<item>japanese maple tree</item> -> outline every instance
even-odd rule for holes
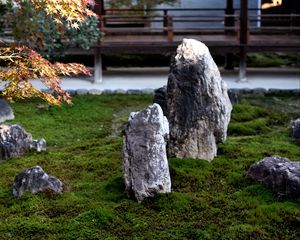
[[[79,75],[77,74],[92,75],[84,65],[72,63],[67,64],[59,63],[52,63],[30,48],[21,44],[10,44],[6,43],[0,38],[2,47],[0,47],[0,82],[2,86],[2,96],[8,99],[21,99],[29,97],[39,97],[45,100],[50,104],[57,105],[61,105],[62,102],[71,103],[70,95],[61,88],[61,75]],[[76,29],[88,16],[95,16],[94,12],[87,7],[95,2],[91,0],[28,0],[36,10],[43,11],[54,19],[55,23],[63,27],[62,21],[67,22],[68,26]],[[49,91],[42,91],[32,85],[30,80],[30,79],[37,78],[47,87]],[[9,4],[12,6],[16,6],[17,10],[21,8],[23,0],[0,0],[1,4]]]

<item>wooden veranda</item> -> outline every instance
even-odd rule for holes
[[[184,38],[191,38],[199,40],[205,43],[213,53],[221,53],[226,54],[228,67],[230,67],[231,58],[233,53],[239,53],[240,58],[239,77],[242,82],[246,79],[246,52],[300,52],[300,14],[299,9],[290,13],[270,14],[264,12],[261,8],[255,9],[248,8],[248,0],[240,0],[240,9],[234,9],[233,4],[233,0],[226,0],[226,8],[194,9],[175,9],[171,8],[155,9],[106,9],[102,0],[96,0],[95,11],[100,16],[100,21],[99,26],[103,34],[101,40],[96,44],[94,49],[95,63],[95,82],[102,82],[102,60],[101,55],[111,53],[115,54],[130,53],[146,54],[151,53],[165,54],[175,52],[177,47]],[[189,23],[188,28],[183,24]]]

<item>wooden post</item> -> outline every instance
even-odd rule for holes
[[[246,74],[246,57],[247,55],[246,50],[246,46],[248,42],[248,0],[240,0],[240,32],[239,36],[240,48],[240,57],[239,76],[239,81],[243,82],[246,81],[247,81]]]
[[[168,25],[167,30],[167,34],[168,42],[173,42],[173,35],[174,37],[173,28],[173,20],[171,16],[168,16],[167,19],[167,27]]]
[[[168,27],[168,18],[167,20],[168,16],[168,10],[163,10],[164,15],[163,16],[163,27],[165,34],[167,32],[166,28]]]
[[[235,23],[235,21],[234,16],[227,16],[230,15],[234,15],[233,0],[227,0],[226,2],[225,17],[224,21],[225,29],[225,34],[232,35],[230,34],[234,34],[234,29],[231,28],[234,27]],[[224,68],[228,70],[232,70],[234,69],[233,62],[233,54],[231,53],[226,53],[225,65]],[[229,29],[226,27],[230,27]]]
[[[101,83],[103,78],[102,67],[101,45],[101,43],[99,40],[94,47],[94,83]],[[102,29],[105,25],[105,19],[102,17],[105,15],[104,2],[103,0],[95,0],[95,4],[94,11],[99,17],[100,21],[99,26],[101,32]]]
[[[230,15],[234,15],[233,0],[227,0],[226,8],[225,11],[225,15],[228,15],[226,16],[225,17],[225,22],[224,20],[225,26],[225,32],[227,33],[231,33],[235,31],[231,29],[226,29],[226,27],[233,27],[235,24],[234,20],[234,16],[227,16]]]
[[[101,83],[103,79],[102,66],[102,61],[101,50],[100,48],[96,46],[94,49],[94,83]]]

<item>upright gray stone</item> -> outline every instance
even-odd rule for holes
[[[0,123],[5,121],[14,119],[14,114],[12,109],[5,99],[0,99]]]
[[[227,87],[225,83],[221,78],[220,73],[207,47],[201,42],[191,39],[184,39],[182,43],[177,49],[177,54],[171,63],[171,67],[168,80],[167,93],[168,91],[168,118],[170,126],[169,155],[181,158],[193,158],[198,159],[213,160],[217,153],[217,144],[225,141],[227,136],[227,129],[230,119],[232,107],[227,92]]]
[[[38,140],[33,140],[31,134],[26,132],[22,127],[16,124],[12,125],[8,124],[0,124],[0,161],[8,159],[13,157],[17,157],[22,155],[26,152],[31,149],[35,149],[37,151],[44,151],[46,147],[46,142],[44,139]]]
[[[287,197],[300,200],[300,162],[293,162],[288,159],[277,156],[273,156],[271,157],[267,157],[252,165],[247,173],[247,177],[252,180],[258,181],[262,183],[268,187],[277,194],[282,197]]]
[[[292,139],[295,141],[300,141],[300,118],[297,119],[292,122]]]
[[[154,104],[140,111],[131,113],[125,130],[124,145],[123,149],[124,157],[123,163],[126,189],[129,194],[134,196],[138,202],[142,202],[145,198],[154,196],[157,193],[165,193],[171,191],[171,183],[166,152],[166,141],[169,131],[169,126],[166,117],[164,117],[161,107],[158,104]]]
[[[30,191],[34,194],[38,192],[41,192],[46,190],[50,190],[56,193],[61,193],[63,190],[63,183],[58,179],[52,176],[50,176],[46,173],[44,171],[40,166],[35,166],[24,171],[17,175],[14,180],[13,190],[13,194],[15,197],[19,197],[23,195],[26,191]]]

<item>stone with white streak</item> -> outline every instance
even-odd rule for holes
[[[63,190],[63,183],[58,179],[52,176],[50,176],[39,166],[35,166],[24,171],[17,175],[14,180],[13,194],[15,197],[19,197],[23,195],[26,191],[30,191],[34,194],[38,192],[42,192],[48,190],[52,191],[55,193],[61,193]]]
[[[169,131],[168,121],[163,114],[161,107],[157,104],[154,104],[140,111],[131,113],[125,130],[124,145],[123,149],[124,157],[123,163],[126,189],[128,193],[136,198],[138,202],[142,202],[145,198],[152,197],[157,193],[165,193],[171,191],[171,183],[167,157],[166,152],[166,141]]]
[[[170,156],[175,156],[181,158],[187,158],[202,159],[212,161],[217,154],[217,144],[225,141],[227,136],[227,130],[230,119],[232,107],[230,100],[228,96],[226,83],[222,79],[219,71],[206,45],[201,42],[191,39],[184,39],[182,43],[177,49],[177,54],[172,61],[169,75],[167,88],[168,100],[167,114],[170,126],[170,136],[168,152]]]

